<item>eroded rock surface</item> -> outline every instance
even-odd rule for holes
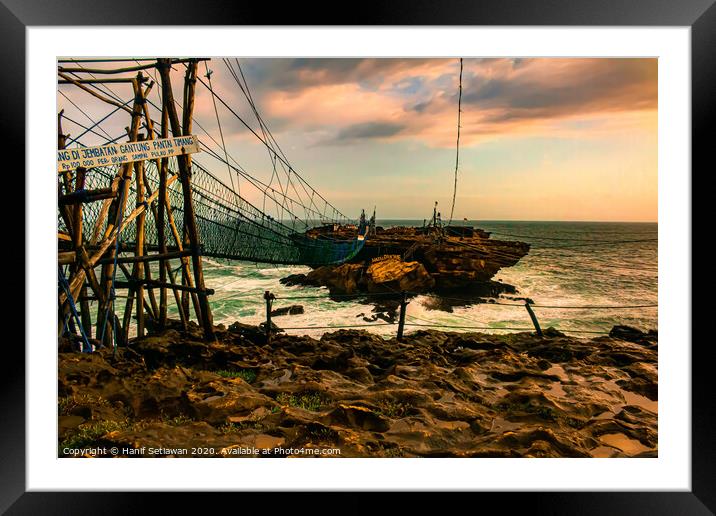
[[[237,324],[217,331],[217,343],[200,342],[198,327],[186,334],[173,330],[136,340],[113,358],[110,350],[90,354],[59,353],[59,403],[60,453],[65,447],[104,446],[159,448],[158,456],[185,456],[176,449],[212,448],[227,456],[247,456],[241,450],[268,450],[306,448],[338,448],[342,457],[645,457],[657,455],[657,334],[618,330],[611,335],[584,341],[546,330],[544,339],[528,333],[508,335],[464,334],[422,331],[409,335],[403,344],[362,331],[344,330],[324,335],[321,339],[280,335],[267,344],[252,327]]]
[[[363,293],[368,294],[401,291],[458,295],[462,294],[469,298],[497,296],[504,293],[516,293],[515,287],[491,279],[501,268],[513,266],[529,252],[530,245],[522,242],[497,240],[490,237],[490,233],[479,229],[465,228],[450,228],[441,231],[429,230],[425,228],[397,227],[385,229],[378,227],[375,235],[369,236],[361,252],[348,263],[320,267],[306,274],[293,274],[280,280],[287,285],[326,286],[333,295]],[[354,238],[357,230],[341,226],[330,232],[331,236],[339,238]],[[326,228],[309,231],[324,235]],[[450,229],[460,229],[460,235],[450,234]]]

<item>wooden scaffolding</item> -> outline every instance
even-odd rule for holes
[[[213,322],[202,267],[201,244],[192,196],[192,154],[181,154],[174,157],[132,161],[102,168],[108,183],[93,188],[96,169],[80,167],[58,172],[58,333],[83,344],[86,349],[127,344],[130,335],[143,336],[149,330],[166,328],[169,300],[172,295],[182,326],[186,329],[194,316],[206,339],[213,340]],[[192,130],[198,59],[160,59],[123,62],[112,60],[60,60],[58,66],[58,85],[71,85],[74,95],[88,95],[129,118],[122,141],[135,142],[192,135]],[[64,109],[58,113],[58,151],[67,148],[70,135],[63,133]],[[172,86],[172,76],[184,69],[182,98],[175,98]],[[160,88],[160,106],[148,101],[149,93],[155,86]],[[131,246],[121,244],[121,234],[132,229],[134,237]],[[85,227],[83,211],[94,210],[93,227]],[[109,87],[126,88],[129,100],[113,95]],[[154,181],[148,181],[147,168],[153,166]],[[169,196],[170,187],[181,191],[181,195]],[[152,244],[148,245],[145,235],[152,230]],[[84,131],[96,132],[101,121]],[[117,297],[117,290],[126,291],[126,296]],[[177,268],[172,267],[171,260],[181,262]]]

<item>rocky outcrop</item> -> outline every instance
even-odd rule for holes
[[[368,265],[349,263],[336,266],[322,266],[306,274],[295,274],[281,280],[281,284],[292,285],[319,285],[326,286],[332,294],[348,294],[363,293],[370,294],[405,291],[414,292],[428,292],[434,287],[435,281],[422,264],[415,262],[405,262],[398,258],[388,258]]]
[[[429,292],[476,297],[486,297],[516,292],[515,287],[490,280],[501,268],[513,266],[530,251],[528,243],[493,240],[489,233],[479,230],[464,230],[460,236],[454,235],[448,231],[431,233],[423,228],[396,227],[387,229],[378,228],[376,234],[367,239],[363,249],[350,263],[334,266],[324,266],[305,274],[292,275],[280,280],[286,285],[326,286],[332,294],[372,293],[403,290],[420,293]],[[350,229],[337,227],[333,235],[342,238],[351,238]]]
[[[499,335],[421,331],[408,335],[405,343],[356,330],[328,333],[318,339],[277,334],[269,343],[255,339],[263,333],[238,324],[216,330],[217,343],[199,342],[200,328],[192,326],[189,334],[170,330],[134,341],[128,348],[119,348],[114,359],[111,350],[89,354],[59,353],[59,405],[60,455],[95,446],[156,450],[150,456],[191,456],[191,448],[212,449],[210,456],[287,456],[287,449],[338,449],[341,457],[645,457],[657,455],[657,334],[617,329],[615,335],[587,340],[575,339],[547,329],[543,339],[530,333]]]

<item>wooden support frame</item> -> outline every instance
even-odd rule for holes
[[[96,336],[104,336],[100,345],[109,346],[126,344],[131,336],[143,336],[147,330],[166,328],[168,308],[168,291],[172,290],[183,328],[188,329],[190,303],[208,341],[214,339],[212,318],[208,298],[214,291],[205,287],[201,259],[201,246],[193,204],[191,186],[191,155],[181,155],[177,158],[178,170],[169,171],[169,158],[155,159],[160,186],[150,184],[147,179],[147,162],[137,161],[121,165],[109,187],[84,190],[84,178],[93,170],[58,173],[58,204],[67,231],[58,232],[58,263],[73,270],[69,279],[70,295],[82,305],[82,325],[92,325],[89,303],[96,303]],[[58,83],[71,85],[99,100],[120,109],[132,117],[127,130],[127,142],[155,139],[155,134],[165,137],[191,135],[198,59],[187,59],[160,59],[135,67],[108,69],[58,67]],[[154,130],[155,125],[147,98],[154,84],[142,71],[153,68],[159,70],[161,93],[161,133]],[[187,72],[184,78],[182,120],[177,112],[170,79],[171,64],[187,63]],[[132,85],[134,103],[122,105],[94,85]],[[169,187],[177,180],[181,183],[180,207],[184,216],[182,221],[174,221]],[[91,226],[83,228],[81,215],[86,206],[96,202],[102,203]],[[131,223],[134,227],[135,237],[129,246],[120,241],[122,233]],[[146,242],[147,224],[154,224],[157,241]],[[61,112],[58,117],[58,148],[64,148],[65,138],[61,132]],[[137,71],[135,77],[95,77],[94,74],[120,74]],[[123,313],[118,315],[114,297],[126,299]],[[68,295],[61,291],[58,301],[64,311],[69,303]],[[176,276],[171,260],[181,260],[181,278]],[[114,296],[113,289],[127,289],[126,295]],[[121,270],[127,281],[119,281],[116,276]],[[140,135],[141,126],[147,127],[146,134]],[[126,205],[136,201],[134,209]],[[94,270],[101,266],[100,275]]]

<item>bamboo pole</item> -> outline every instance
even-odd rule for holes
[[[92,78],[90,79],[72,79],[74,80],[63,79],[58,81],[58,84],[91,84],[114,83],[131,83],[137,79],[131,78]],[[66,69],[60,68],[59,71],[66,73],[79,73],[77,72],[72,72]]]
[[[192,261],[195,283],[197,287],[201,314],[200,321],[204,330],[204,335],[207,340],[214,340],[213,323],[211,313],[204,285],[204,279],[201,258],[199,254],[199,237],[194,210],[191,187],[191,155],[177,157],[184,201],[184,220],[192,251]],[[169,119],[174,137],[191,134],[195,92],[197,60],[190,60],[185,77],[185,88],[183,118],[183,127],[180,127],[172,90],[169,74],[170,60],[160,59],[156,64],[162,79],[163,101],[167,104]]]
[[[172,285],[172,289],[183,329],[186,330],[188,327],[188,312],[184,310],[183,306],[181,304],[181,298],[176,283],[177,283],[176,278],[174,272],[171,268],[171,265],[169,261],[164,261],[166,273]]]
[[[145,70],[157,67],[157,62],[153,62],[150,64],[133,66],[129,67],[109,69],[97,68],[72,68],[60,67],[60,71],[68,73],[81,73],[104,74],[113,74],[122,73]],[[191,59],[166,59],[172,64],[176,64],[199,61],[209,59],[207,58],[193,58]],[[96,61],[86,61],[89,62],[98,62]],[[74,61],[78,63],[82,61]]]
[[[73,245],[76,253],[83,247],[83,204],[79,203],[74,206],[73,221],[74,232]],[[80,307],[81,323],[87,338],[91,338],[91,320],[89,304],[86,299],[87,295],[87,290],[83,283],[80,293],[80,297],[85,299],[80,300]],[[86,177],[86,169],[81,167],[76,169],[75,188],[75,193],[84,189]],[[73,264],[71,268],[72,275],[78,274],[81,269],[80,264]]]
[[[125,111],[130,114],[132,114],[134,110],[131,110],[121,103],[117,102],[110,98],[96,92],[90,88],[84,85],[78,80],[73,79],[61,72],[57,74],[69,83],[73,84],[86,92],[99,99],[109,104],[119,108]],[[137,85],[136,81],[131,81],[135,89],[137,89]]]
[[[92,235],[90,239],[90,244],[92,245],[96,244],[102,231],[102,225],[107,216],[113,198],[109,198],[104,200],[93,229]],[[113,180],[111,187],[115,194],[115,198],[121,179],[119,175]]]
[[[140,257],[144,254],[145,226],[146,209],[136,218],[136,249],[135,256]],[[144,288],[141,284],[137,290],[137,336],[141,338],[144,334]],[[135,174],[136,176],[136,201],[138,206],[144,202],[144,161],[136,162]],[[141,279],[144,275],[144,264],[141,260],[134,263],[136,277]]]
[[[167,186],[168,158],[164,158],[160,160],[155,160],[159,177],[159,197],[160,201],[154,211],[154,217],[157,228],[157,236],[160,255],[167,253],[165,229],[165,203]],[[166,328],[167,316],[167,289],[161,286],[160,291],[160,300],[158,324],[160,330]],[[148,105],[145,102],[144,109],[145,120],[147,125],[148,133],[150,139],[154,139],[154,126],[152,118],[149,113]],[[168,112],[165,106],[162,106],[161,137],[165,139],[168,135]],[[159,265],[160,282],[165,284],[167,277],[166,267],[168,261],[162,258]],[[180,313],[184,315],[180,306],[179,308]],[[185,318],[181,319],[185,322]]]
[[[158,254],[145,254],[139,257],[133,256],[124,256],[116,258],[118,263],[133,263],[139,261],[145,262],[162,261],[184,257],[190,255],[192,251],[185,250],[181,251],[175,251]],[[103,259],[98,261],[99,264],[110,263],[109,259]],[[72,254],[71,261],[74,261],[74,253],[68,253]],[[152,207],[152,212],[156,211],[153,205]],[[67,253],[59,253],[63,255]],[[114,263],[114,259],[110,262]],[[145,244],[145,251],[147,246]]]
[[[123,320],[124,336],[123,342],[128,343],[133,302],[136,295],[137,337],[142,337],[144,333],[144,288],[142,283],[137,281],[144,277],[143,262],[140,260],[133,262],[131,277],[135,282],[130,282]],[[144,230],[145,212],[143,212],[136,218],[135,235],[135,257],[142,257],[144,249]],[[134,163],[136,205],[139,206],[144,203],[144,184],[142,170],[143,164],[142,160]],[[137,140],[141,141],[143,136],[138,136]]]
[[[172,286],[172,290],[174,295],[182,326],[185,331],[188,327],[188,309],[186,312],[181,304],[180,292],[175,289],[176,280],[170,264],[169,260],[173,258],[179,258],[184,261],[191,251],[181,250],[170,253],[163,253],[163,255],[152,255],[145,258],[158,259],[160,262],[160,283],[166,283],[166,276],[168,275]],[[154,220],[158,221],[157,204],[162,208],[163,204],[160,197],[159,202],[150,204],[154,216]],[[167,307],[165,298],[164,303],[164,326],[160,326],[162,329],[166,324],[166,313]],[[161,320],[161,307],[158,316],[155,308],[155,312],[154,321]],[[156,191],[149,196],[153,199],[160,193]],[[164,291],[166,296],[166,287],[159,287]],[[171,215],[171,210],[167,205],[167,210]],[[165,184],[172,184],[167,181],[165,176]],[[149,192],[148,183],[145,186]],[[166,249],[166,242],[162,248]],[[173,178],[177,178],[176,174]]]
[[[110,207],[109,220],[114,222],[108,225],[105,235],[105,240],[120,223],[126,204],[133,167],[132,163],[123,164],[120,170],[121,182],[119,188],[119,198],[114,200]],[[115,302],[110,299],[114,269],[114,264],[107,264],[102,266],[102,283],[106,293],[105,302],[98,306],[98,335],[104,335],[106,343],[111,346],[113,339],[111,332],[106,331],[104,320],[110,304]],[[143,93],[138,80],[132,83],[135,95],[133,107],[131,111],[132,115],[129,138],[132,142],[137,141],[139,126],[142,113],[144,100]],[[111,249],[108,257],[114,257],[115,249]],[[115,102],[107,99],[111,105],[119,105]],[[76,84],[79,88],[88,89],[80,84]],[[114,238],[119,239],[119,231]],[[63,78],[69,78],[60,73]],[[142,77],[140,72],[137,77]],[[121,108],[127,110],[126,106]]]
[[[75,213],[65,206],[59,206],[60,212],[69,234],[73,249],[76,253],[77,245],[77,234],[74,217]],[[63,334],[66,320],[71,308],[67,299],[63,300],[61,296],[58,306],[58,336]],[[62,110],[58,115],[58,149],[65,149],[67,136],[63,134],[62,127],[62,118],[64,111]],[[64,189],[67,194],[71,194],[71,177],[68,170],[62,175],[64,182]],[[62,182],[58,182],[58,198],[62,196],[63,186]],[[70,268],[70,280],[76,271],[74,266]],[[83,185],[84,179],[84,174],[79,180]],[[80,293],[79,291],[73,298],[77,299]],[[60,268],[58,272],[62,273]]]

